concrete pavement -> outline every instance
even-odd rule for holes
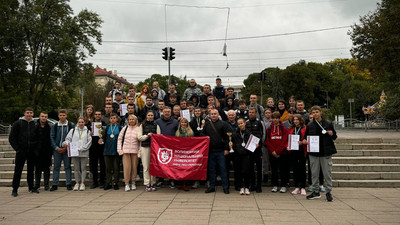
[[[18,198],[11,197],[11,187],[0,187],[0,224],[133,224],[272,224],[400,224],[400,188],[333,188],[334,202],[326,202],[324,194],[319,200],[308,200],[303,196],[286,193],[270,193],[270,187],[264,187],[262,194],[253,193],[249,196],[241,196],[231,189],[231,194],[224,195],[220,186],[216,193],[206,194],[203,187],[187,192],[166,188],[162,188],[155,192],[144,192],[144,186],[138,186],[138,190],[126,192],[122,189],[116,191],[112,190],[106,191],[98,189],[74,192],[68,191],[63,187],[54,192],[43,191],[39,194],[28,193],[27,188],[20,188]]]

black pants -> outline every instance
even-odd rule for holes
[[[250,171],[250,185],[259,188],[261,188],[262,182],[263,173],[262,168],[262,154],[261,149],[256,149],[255,152],[250,154],[250,159],[249,163],[250,163],[249,167]],[[256,171],[254,170],[254,166],[255,164]]]
[[[50,172],[50,168],[52,164],[52,156],[53,155],[48,152],[42,151],[44,152],[39,152],[39,153],[35,160],[35,188],[39,188],[40,187],[41,175],[43,171],[44,180],[44,184],[45,186],[49,186]],[[52,150],[48,148],[45,148],[40,150],[45,150],[49,149],[50,150],[52,154]]]
[[[25,161],[27,161],[27,181],[29,189],[29,190],[33,189],[34,181],[34,174],[35,160],[34,153],[32,152],[25,152],[23,153],[20,151],[16,153],[15,160],[15,165],[13,179],[12,185],[13,187],[13,191],[17,191],[19,187],[23,169],[24,167]]]
[[[226,166],[225,166],[227,174],[228,180],[229,181],[230,173],[231,170],[233,170],[234,174],[233,172],[234,180],[234,184],[235,188],[241,187],[237,181],[236,182],[237,177],[237,173],[235,160],[235,154],[237,153],[229,153],[229,154],[225,156],[225,160]],[[231,186],[229,185],[230,181],[229,183],[228,181],[228,186]]]
[[[290,171],[289,166],[290,168],[289,160],[289,156],[285,155],[281,155],[277,158],[272,155],[269,155],[271,168],[272,175],[271,180],[272,178],[272,185],[275,186],[279,186],[279,176],[281,180],[281,187],[285,187],[288,185],[289,181],[289,177]]]
[[[104,146],[97,143],[98,142],[93,141],[91,147],[89,151],[89,158],[90,170],[93,176],[93,184],[98,185],[98,184],[103,185],[104,185],[105,179],[105,163],[103,154]],[[100,164],[100,178],[99,180],[99,175],[98,168]]]
[[[310,162],[309,155],[307,154],[306,158],[307,162],[308,178],[308,183],[311,187],[312,183],[312,178],[311,178],[312,176]],[[322,168],[320,168],[319,179],[319,184],[322,185],[324,184],[324,178],[322,170]]]
[[[106,181],[105,185],[114,184],[118,184],[119,180],[120,168],[119,156],[117,155],[111,155],[113,156],[108,155],[103,157],[106,165]]]
[[[306,158],[304,155],[304,151],[302,150],[298,150],[300,151],[292,151],[291,157],[293,172],[293,176],[296,188],[305,188],[306,180]]]
[[[238,188],[249,188],[250,184],[250,156],[248,155],[240,155],[235,153],[234,157],[235,175],[235,186],[237,185]]]

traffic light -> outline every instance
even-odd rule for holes
[[[166,46],[163,50],[162,48],[163,52],[162,55],[164,56],[162,57],[164,60],[168,60],[168,49]]]
[[[175,49],[171,47],[169,47],[169,59],[171,60],[175,59],[175,55],[174,57],[175,53],[174,50],[175,52]]]
[[[266,74],[263,70],[260,74],[259,72],[259,80],[261,81],[265,81],[266,79]]]

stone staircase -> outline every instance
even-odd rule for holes
[[[385,139],[379,138],[369,139],[365,138],[351,139],[340,138],[336,142],[338,153],[333,156],[333,183],[335,187],[400,187],[400,140],[396,139]],[[11,186],[13,174],[15,153],[9,144],[8,140],[4,138],[0,138],[0,186]],[[60,177],[60,186],[65,185],[65,176],[62,165]],[[22,173],[21,186],[26,186],[26,171]],[[90,178],[86,183],[90,184]],[[90,170],[87,165],[88,172]]]

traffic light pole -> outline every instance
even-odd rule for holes
[[[171,83],[170,67],[170,59],[168,56],[168,74],[169,78],[168,81],[168,85],[172,84]]]

